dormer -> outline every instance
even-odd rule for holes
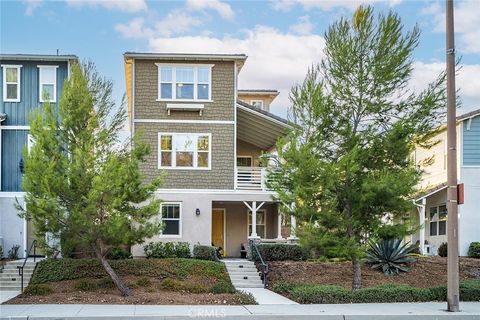
[[[276,90],[266,89],[261,90],[255,89],[250,90],[238,90],[238,99],[264,111],[270,111],[270,106],[273,101],[280,93]]]

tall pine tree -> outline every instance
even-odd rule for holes
[[[279,143],[279,156],[283,161],[272,182],[272,187],[278,191],[280,200],[285,203],[294,203],[294,214],[300,222],[298,233],[302,242],[316,248],[322,255],[346,257],[352,261],[352,289],[361,288],[361,260],[368,237],[376,234],[386,214],[395,219],[407,214],[412,208],[411,198],[421,174],[410,157],[415,143],[428,146],[426,140],[434,134],[433,128],[438,124],[445,107],[445,78],[443,73],[422,92],[416,93],[409,89],[413,66],[413,52],[419,42],[420,30],[416,27],[406,32],[398,15],[392,12],[374,17],[372,7],[359,7],[351,20],[341,19],[329,28],[325,36],[326,43],[325,56],[318,65],[312,67],[303,83],[293,88],[291,94],[293,114],[298,124],[285,141]]]
[[[63,246],[88,248],[100,262],[123,295],[130,295],[130,290],[116,274],[104,257],[113,246],[137,244],[160,231],[160,223],[153,218],[159,213],[159,201],[153,199],[153,192],[161,184],[157,178],[151,184],[144,184],[139,169],[139,163],[149,151],[148,146],[139,142],[119,144],[119,134],[125,122],[126,116],[124,104],[117,109],[112,99],[112,82],[100,77],[92,63],[73,65],[70,78],[65,82],[57,113],[53,105],[45,104],[43,110],[37,113],[32,122],[30,131],[34,144],[30,151],[25,150],[25,173],[23,179],[23,188],[26,192],[26,206],[22,212],[25,217],[33,220],[38,238],[43,239],[46,234],[57,239],[62,239]]]

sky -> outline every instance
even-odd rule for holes
[[[422,32],[420,43],[414,54],[414,71],[410,85],[413,90],[418,91],[426,87],[445,66],[445,1],[373,0],[358,1],[336,0],[219,1],[215,0],[159,1],[133,0],[108,1],[98,0],[62,0],[54,1],[38,0],[10,1],[0,0],[0,53],[24,53],[47,54],[71,54],[94,61],[99,72],[114,82],[114,97],[119,102],[125,91],[123,53],[128,51],[141,52],[218,53],[244,53],[249,56],[239,76],[239,89],[278,89],[280,94],[271,106],[271,111],[285,118],[289,104],[289,93],[292,86],[302,81],[309,67],[323,59],[324,35],[329,26],[341,17],[351,17],[356,7],[361,4],[373,4],[376,14],[393,10],[399,14],[407,30],[418,24]],[[456,1],[455,7],[456,49],[462,65],[457,78],[457,87],[460,91],[462,106],[458,114],[480,108],[480,0],[468,1]]]

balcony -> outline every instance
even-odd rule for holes
[[[235,173],[236,185],[236,189],[239,190],[267,191],[269,191],[266,185],[267,173],[267,168],[263,167],[237,167]]]

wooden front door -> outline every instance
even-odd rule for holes
[[[216,208],[212,209],[212,242],[214,246],[223,248],[222,252],[225,256],[224,239],[224,209],[214,209]]]

